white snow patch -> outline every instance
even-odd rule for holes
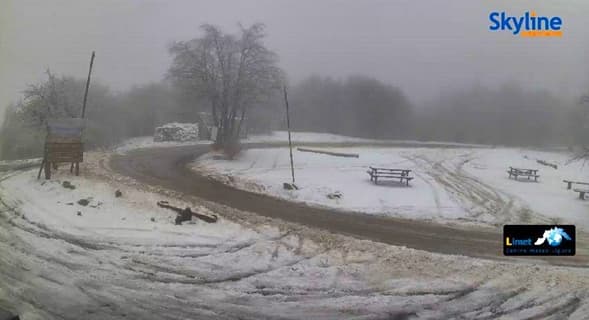
[[[285,199],[344,210],[389,216],[396,216],[414,219],[430,219],[446,222],[484,223],[496,225],[519,222],[530,223],[571,223],[589,231],[589,201],[580,201],[573,192],[565,190],[564,178],[589,182],[589,171],[583,170],[581,162],[565,165],[569,156],[565,153],[543,152],[504,148],[409,148],[356,147],[352,148],[327,148],[321,149],[336,152],[358,153],[360,158],[346,158],[313,153],[294,152],[294,159],[296,183],[300,190],[284,190],[282,184],[291,180],[290,163],[288,148],[254,149],[246,150],[235,160],[224,160],[209,154],[197,159],[193,168],[242,189],[268,194]],[[372,184],[366,171],[369,166],[410,169],[414,177],[409,188],[397,183]],[[507,171],[509,166],[539,169],[540,178],[538,183],[508,179]],[[537,163],[536,158],[560,164],[557,170]],[[339,191],[343,196],[339,199],[330,199],[326,195]]]

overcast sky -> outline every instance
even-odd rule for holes
[[[234,32],[238,23],[264,22],[267,26],[267,46],[279,53],[281,65],[287,72],[292,83],[313,74],[341,77],[359,73],[372,76],[402,88],[414,102],[419,103],[434,97],[445,90],[469,86],[475,83],[494,86],[507,82],[520,82],[530,89],[547,89],[564,97],[574,97],[589,87],[589,0],[478,1],[362,0],[318,1],[305,0],[165,1],[111,0],[102,1],[60,0],[0,0],[0,111],[11,101],[16,100],[26,84],[42,80],[44,70],[49,67],[54,73],[85,77],[91,50],[96,50],[95,79],[108,85],[115,91],[125,90],[134,85],[161,80],[170,63],[167,47],[173,40],[186,40],[198,36],[200,24],[215,24]],[[539,15],[562,16],[564,36],[560,38],[522,38],[505,33],[489,32],[489,11],[504,11],[519,16],[527,10],[535,10]]]

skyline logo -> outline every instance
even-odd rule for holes
[[[528,37],[562,37],[563,33],[562,27],[563,23],[562,17],[556,16],[540,16],[534,10],[530,11],[526,11],[522,16],[510,16],[504,11],[500,12],[494,11],[489,14],[490,25],[489,26],[489,31],[498,32],[502,31],[511,33],[515,36]]]
[[[575,233],[575,225],[565,225],[552,227],[544,225],[504,225],[504,255],[575,255],[575,243],[574,239]]]
[[[542,245],[547,239],[549,245],[554,247],[559,246],[562,242],[563,238],[569,241],[573,239],[561,228],[554,227],[553,229],[546,230],[543,235],[543,237],[537,239],[537,241],[533,244],[537,246]]]

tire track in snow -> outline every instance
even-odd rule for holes
[[[412,160],[419,168],[435,179],[461,206],[474,220],[481,220],[483,215],[494,224],[499,225],[511,222],[523,222],[542,221],[547,222],[546,218],[534,212],[526,206],[520,203],[516,206],[516,199],[513,195],[503,192],[489,185],[470,175],[463,170],[463,166],[467,163],[472,160],[472,153],[469,153],[465,158],[456,163],[452,163],[457,157],[450,157],[439,160],[434,160],[430,158],[425,154],[419,154],[406,157]]]
[[[403,278],[403,268],[415,258],[404,255],[393,256],[390,261],[367,259],[361,263],[340,262],[322,258],[324,251],[316,250],[310,255],[280,261],[266,269],[253,270],[251,274],[243,273],[228,273],[207,283],[158,282],[153,280],[168,258],[181,273],[186,270],[205,271],[214,270],[215,264],[196,266],[187,259],[173,260],[181,249],[191,250],[199,247],[190,243],[155,246],[150,242],[128,243],[126,239],[109,238],[107,247],[92,248],[88,243],[106,243],[99,237],[73,235],[23,218],[18,208],[7,208],[0,203],[0,247],[3,253],[0,260],[0,304],[11,303],[36,312],[38,319],[177,319],[181,318],[204,319],[262,319],[341,318],[388,319],[395,317],[426,319],[489,319],[501,316],[518,319],[549,317],[556,319],[578,314],[589,307],[588,293],[576,289],[559,298],[562,292],[522,290],[520,282],[506,281],[503,289],[494,287],[483,274],[480,281],[460,280],[458,288],[454,284],[465,276],[461,271],[449,275],[450,281],[433,286],[428,279],[435,275],[443,281],[448,275],[443,264],[424,272],[423,285],[389,283],[391,279]],[[244,252],[255,244],[245,242],[218,248],[209,244],[200,247],[209,254],[211,263],[217,261],[215,255],[224,255],[217,263],[230,261],[237,266],[248,261]],[[287,234],[281,234],[277,237],[259,239],[266,253],[281,260],[280,252],[301,252],[301,237],[297,245],[286,239]],[[144,269],[125,268],[120,257],[128,253],[130,247],[139,250],[136,255],[147,262]],[[394,271],[389,273],[382,271],[386,280],[370,284],[361,281],[375,273],[374,264],[381,264]],[[422,270],[430,262],[426,260],[414,262],[413,271],[404,277],[420,277]],[[47,251],[40,244],[48,241],[55,250]],[[10,289],[8,299],[1,295]],[[409,286],[419,288],[407,291]]]
[[[300,309],[302,305],[313,306],[313,301],[352,300],[370,300],[380,296],[396,301],[404,296],[417,303],[407,303],[402,311],[393,307],[390,312],[381,313],[377,312],[367,317],[378,319],[401,313],[417,318],[438,318],[442,313],[446,319],[490,319],[494,316],[508,316],[525,311],[533,315],[534,309],[542,309],[555,317],[572,314],[587,303],[585,298],[565,299],[554,305],[551,299],[539,299],[525,300],[526,290],[516,286],[501,292],[484,289],[486,282],[459,288],[431,288],[427,290],[398,293],[379,286],[365,288],[343,287],[338,283],[332,283],[326,287],[299,289],[282,286],[281,275],[275,275],[278,282],[264,281],[253,290],[245,289],[245,297],[216,300],[206,295],[231,289],[233,285],[250,281],[255,283],[273,272],[282,272],[291,277],[298,272],[293,267],[307,265],[310,260],[317,259],[323,253],[319,252],[314,255],[269,268],[248,273],[238,273],[221,278],[212,278],[207,281],[166,281],[156,275],[161,271],[166,272],[171,270],[160,269],[165,257],[155,260],[146,254],[141,256],[149,261],[158,263],[154,265],[145,265],[147,269],[120,268],[117,264],[113,264],[114,269],[105,268],[101,273],[111,273],[116,270],[111,280],[99,276],[76,282],[79,290],[87,301],[84,305],[85,311],[76,313],[65,307],[61,312],[54,306],[47,306],[51,301],[38,300],[34,306],[42,311],[45,318],[86,319],[110,318],[115,319],[133,318],[154,319],[201,318],[220,319],[247,319],[272,318],[295,319],[305,317],[304,307],[296,314],[289,305]],[[333,309],[322,311],[325,318],[353,318],[367,313],[361,310],[346,314]],[[97,250],[78,247],[90,254],[104,252],[99,259],[105,259],[104,264],[109,264],[108,259],[117,260],[117,249]],[[171,284],[180,286],[175,294],[152,294],[152,290],[163,290]],[[50,277],[46,280],[65,290],[71,290],[68,283],[56,278]],[[268,314],[266,309],[257,307],[263,301],[277,308],[277,313]],[[61,268],[63,261],[50,259],[44,262],[57,270]],[[31,287],[22,291],[19,300],[27,301],[29,292],[39,288]],[[519,299],[525,302],[511,309],[504,306],[509,302]],[[277,246],[281,246],[282,237],[268,241]],[[432,299],[436,301],[422,304],[420,299]],[[88,264],[86,270],[101,271]],[[7,225],[4,219],[2,225],[12,227],[19,224]],[[329,262],[323,262],[326,268],[330,268]],[[192,294],[188,294],[187,288],[192,288]],[[74,246],[69,242],[63,242],[67,246]],[[229,255],[239,251],[226,251]],[[317,315],[313,310],[308,315]],[[281,301],[289,301],[284,306]],[[146,291],[145,286],[152,288]],[[288,249],[296,250],[296,246]],[[32,237],[39,236],[33,233]]]

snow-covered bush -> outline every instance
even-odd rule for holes
[[[184,142],[198,139],[198,125],[191,123],[168,123],[155,129],[154,140],[155,142],[170,141]]]

